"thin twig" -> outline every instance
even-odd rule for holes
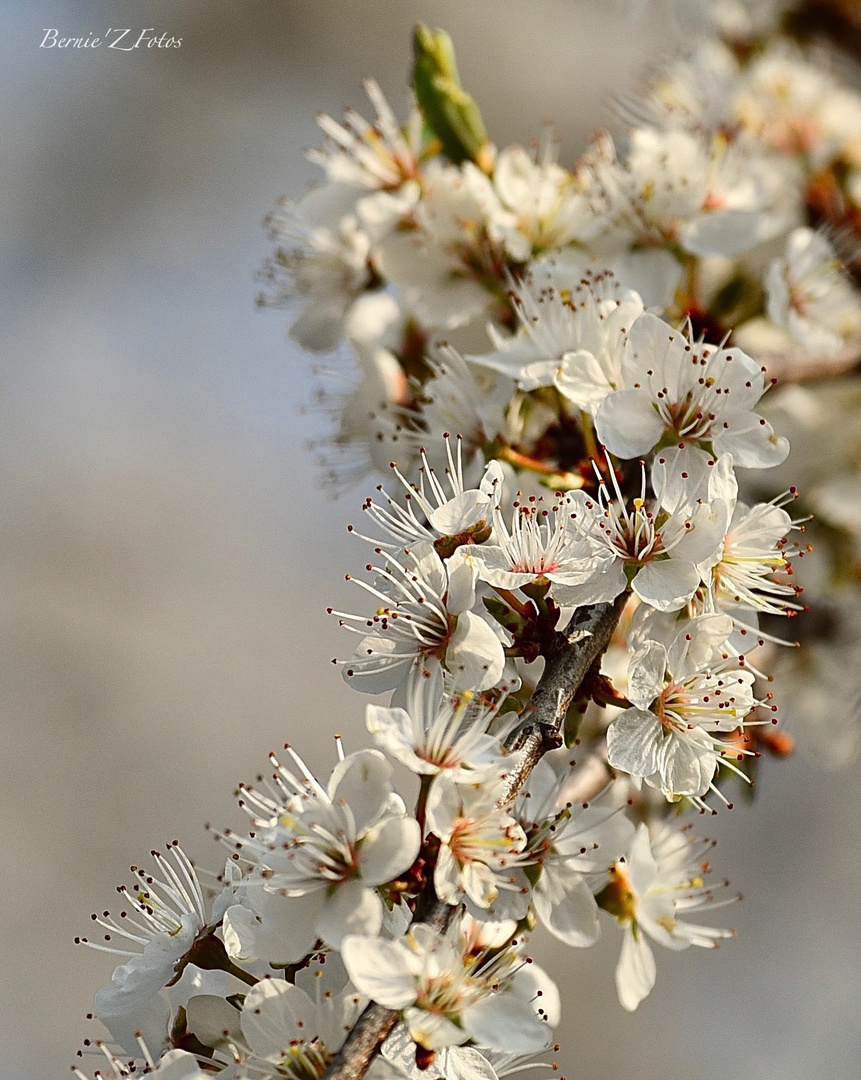
[[[565,630],[559,636],[557,645],[547,657],[544,671],[529,703],[522,714],[523,722],[508,739],[509,748],[524,750],[521,763],[508,777],[506,792],[500,802],[508,806],[523,787],[531,771],[544,754],[560,744],[559,732],[568,708],[593,663],[607,648],[628,596],[623,594],[613,602],[584,607],[575,612]],[[363,1012],[325,1074],[322,1080],[361,1080],[380,1047],[397,1023],[399,1012],[371,1002]],[[458,909],[436,899],[431,880],[417,907],[412,925],[424,924],[444,934]]]

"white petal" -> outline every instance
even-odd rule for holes
[[[626,857],[627,865],[627,876],[634,892],[639,897],[644,897],[658,875],[658,868],[652,852],[650,835],[648,827],[645,823],[641,823],[638,827],[632,843]]]
[[[462,900],[463,894],[460,878],[460,869],[451,849],[447,844],[442,844],[439,849],[434,869],[434,888],[437,895],[443,902],[453,905],[457,904]]]
[[[497,1074],[490,1062],[475,1047],[453,1046],[442,1052],[443,1060],[441,1064],[444,1071],[440,1074],[447,1080],[498,1080]]]
[[[719,614],[707,614],[688,621],[677,633],[667,652],[667,668],[672,677],[677,680],[682,680],[707,667],[714,661],[715,655],[727,641],[732,632],[733,626],[731,618],[727,615]]]
[[[395,689],[407,678],[416,660],[416,654],[398,651],[398,645],[394,640],[376,635],[369,635],[360,641],[351,661],[342,667],[342,674],[345,680],[352,688],[363,692],[376,694]]]
[[[549,888],[541,888],[549,872],[545,869],[534,892],[533,900],[536,913],[544,925],[553,935],[572,947],[588,947],[596,942],[600,933],[597,904],[591,891],[582,879],[570,872],[572,879],[567,889],[554,889],[552,895]]]
[[[240,960],[265,959],[274,962],[294,963],[303,958],[312,947],[317,935],[316,924],[325,899],[325,889],[318,888],[303,895],[287,897],[276,891],[268,891],[259,880],[248,885],[247,898],[252,910],[249,917],[244,908],[237,905],[229,909],[225,919],[225,943],[230,955]]]
[[[479,578],[499,588],[511,589],[516,588],[533,580],[538,574],[511,570],[512,562],[503,549],[495,545],[487,545],[474,548],[468,556],[476,566]]]
[[[428,829],[444,841],[448,840],[455,824],[463,815],[463,807],[462,794],[458,786],[446,776],[440,776],[433,782],[427,801],[426,810]]]
[[[655,983],[656,977],[656,966],[651,949],[643,934],[639,933],[639,940],[635,940],[633,933],[629,927],[625,932],[620,958],[616,969],[615,980],[620,1003],[628,1011],[634,1011],[642,1000],[649,994]]]
[[[430,514],[429,523],[436,531],[444,535],[456,535],[473,526],[480,519],[490,517],[490,498],[481,491],[472,489],[463,492]]]
[[[136,1002],[132,1010],[115,1013],[107,1012],[102,1009],[99,995],[101,991],[96,994],[94,1006],[94,1014],[109,1031],[113,1041],[119,1044],[124,1053],[138,1058],[140,1054],[140,1045],[136,1036],[142,1035],[152,1053],[157,1055],[166,1044],[171,1013],[171,1008],[164,994],[157,993],[142,1001]]]
[[[484,690],[495,686],[502,676],[505,660],[502,644],[491,626],[479,616],[468,610],[458,617],[457,626],[446,651],[445,663],[458,689]]]
[[[341,955],[352,982],[360,992],[390,1009],[404,1009],[416,1000],[417,992],[414,978],[408,964],[407,947],[401,943],[363,936],[348,936],[341,942]]]
[[[373,936],[379,934],[383,920],[382,900],[376,890],[365,886],[360,881],[350,881],[336,887],[324,906],[316,925],[317,934],[325,943],[336,949],[340,947],[344,936],[357,934]]]
[[[650,394],[645,389],[629,389],[615,392],[607,396],[598,408],[595,421],[599,441],[617,456],[628,459],[645,455],[658,443],[664,431],[664,422],[653,405]]]
[[[665,380],[667,375],[678,374],[687,356],[685,348],[688,343],[684,336],[670,327],[664,320],[649,312],[645,312],[636,319],[629,333],[623,360],[623,374],[626,387],[632,388],[643,381],[645,371],[660,368]]]
[[[693,219],[683,230],[680,238],[683,247],[694,255],[734,257],[748,251],[759,242],[765,229],[766,217],[761,211],[728,208],[706,212]]]
[[[697,729],[682,734],[674,734],[667,740],[661,751],[659,769],[664,787],[674,795],[699,796],[705,794],[717,768],[717,760],[707,736]]]
[[[359,845],[359,862],[361,878],[366,884],[379,885],[395,879],[412,865],[418,854],[421,841],[421,830],[417,821],[409,817],[390,817],[381,822],[368,832]]]
[[[475,861],[469,861],[462,866],[460,875],[462,887],[469,899],[480,908],[485,909],[489,908],[499,894],[499,890],[496,879],[490,867],[483,863]]]
[[[644,601],[660,611],[672,611],[679,610],[690,600],[700,583],[700,575],[693,563],[678,559],[670,559],[663,561],[654,561],[646,563],[633,579],[632,590]]]
[[[235,1042],[241,1033],[239,1010],[222,997],[210,994],[200,994],[190,998],[186,1007],[187,1027],[205,1045],[216,1048],[230,1041]]]
[[[681,279],[683,271],[681,264],[670,252],[663,248],[657,248],[626,252],[615,256],[610,261],[610,266],[622,284],[636,291],[646,307],[666,308],[670,306]]]
[[[499,1050],[517,1053],[527,1053],[539,1050],[548,1045],[551,1035],[551,1028],[536,1016],[532,1005],[510,994],[490,994],[465,1010],[462,1017],[464,1024],[473,1040],[480,1045],[492,1047]]]
[[[429,1050],[435,1050],[465,1042],[469,1036],[467,1032],[443,1015],[418,1008],[408,1008],[404,1014],[404,1019],[415,1042]]]
[[[513,976],[511,989],[512,993],[521,1000],[527,1002],[550,1027],[555,1027],[561,1019],[561,1000],[558,988],[547,972],[538,964],[533,963],[522,967]]]
[[[154,1080],[205,1080],[213,1074],[205,1072],[200,1068],[197,1058],[189,1052],[177,1049],[168,1051],[158,1062],[156,1068],[151,1072],[146,1073]],[[151,1044],[147,1043],[145,1033],[141,1032],[141,1036],[149,1050]],[[133,1056],[139,1056],[139,1043],[138,1050]],[[236,1010],[231,1010],[237,1015]]]
[[[313,1032],[317,1019],[317,1008],[305,992],[286,981],[274,979],[263,979],[250,990],[245,999],[241,1016],[241,1027],[244,1036],[253,1051],[262,1058],[278,1058],[290,1049],[291,1040],[308,1038]]]
[[[789,444],[786,438],[776,436],[771,424],[755,413],[740,413],[728,417],[726,421],[728,427],[715,435],[714,446],[717,453],[732,453],[735,465],[744,468],[770,468],[783,462],[789,453]]]
[[[589,604],[611,602],[627,587],[627,581],[622,560],[614,559],[611,563],[593,577],[582,584],[573,585],[553,584],[552,594],[557,604],[564,606],[581,606]]]
[[[657,641],[649,641],[630,658],[628,673],[628,696],[631,702],[640,709],[647,710],[663,690],[667,666],[667,650]]]
[[[607,733],[608,762],[611,766],[634,776],[649,776],[658,771],[663,733],[662,724],[653,713],[638,709],[627,709],[610,724]]]
[[[712,564],[718,559],[730,518],[729,508],[724,501],[708,499],[691,507],[687,514],[676,514],[666,524],[663,531],[665,545],[671,549],[671,558],[696,564],[705,563]]]
[[[380,752],[375,750],[362,750],[350,755],[336,765],[329,780],[328,789],[333,802],[343,802],[349,807],[359,835],[379,818],[386,805],[391,789],[392,766]]]
[[[606,373],[597,359],[592,353],[581,349],[574,352],[566,354],[554,380],[554,384],[560,393],[579,408],[593,412],[605,397],[616,388],[609,381]]]

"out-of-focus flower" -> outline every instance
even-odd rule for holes
[[[825,236],[806,227],[793,230],[787,239],[784,256],[771,263],[766,279],[768,315],[775,324],[787,330],[798,345],[810,357],[833,358],[848,341],[858,338],[861,333],[861,297],[848,278],[834,249]]]

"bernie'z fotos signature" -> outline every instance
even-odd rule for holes
[[[170,36],[166,33],[156,34],[154,27],[135,31],[130,28],[109,28],[101,37],[90,34],[84,37],[61,37],[57,28],[43,28],[44,35],[39,48],[59,48],[92,49],[104,46],[121,51],[131,51],[144,48],[179,48],[182,44],[182,38]]]

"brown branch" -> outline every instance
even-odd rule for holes
[[[560,729],[568,708],[593,663],[607,648],[627,599],[627,594],[623,594],[611,604],[598,604],[578,609],[546,659],[544,672],[522,716],[524,722],[508,739],[509,749],[525,750],[521,762],[506,780],[506,790],[499,805],[510,805],[543,755],[561,743]],[[400,1013],[372,1002],[363,1012],[324,1075],[323,1080],[361,1080],[373,1058],[398,1021]],[[431,880],[418,903],[412,925],[424,924],[444,934],[458,908],[442,902],[436,897]]]
[[[557,647],[547,656],[544,671],[529,703],[521,715],[525,722],[519,730],[536,725],[544,724],[559,731],[569,706],[593,663],[607,648],[627,600],[627,593],[622,593],[614,602],[597,604],[577,609],[568,624]]]

